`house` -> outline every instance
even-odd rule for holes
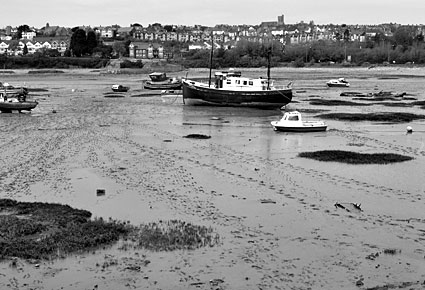
[[[157,43],[139,42],[131,42],[129,46],[129,57],[139,59],[166,59],[168,55],[164,53],[164,49],[162,45]]]
[[[36,38],[36,33],[33,31],[29,31],[27,32],[22,32],[22,39],[27,39],[32,40],[35,36]]]
[[[99,28],[101,37],[104,38],[112,38],[114,37],[116,33],[116,29],[112,27],[102,27],[104,28]]]
[[[31,40],[24,39],[20,40],[17,44],[12,41],[6,41],[0,42],[0,54],[18,55],[22,55],[26,46],[28,54],[33,54],[38,51],[45,49],[57,49],[59,53],[63,55],[69,46],[67,38],[55,38],[41,37],[39,38],[35,38]]]
[[[133,35],[133,32],[136,30],[132,27],[119,27],[116,32],[116,36],[121,37],[129,37]]]
[[[2,41],[1,43],[0,41],[0,54],[6,54],[8,52],[9,44],[5,43],[7,42]]]

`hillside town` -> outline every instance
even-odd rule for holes
[[[251,42],[264,43],[271,40],[278,41],[285,45],[291,45],[322,41],[335,42],[341,40],[360,43],[365,42],[380,35],[384,37],[392,37],[394,31],[403,25],[394,23],[375,25],[357,25],[335,24],[318,25],[311,21],[307,23],[302,21],[295,24],[285,24],[284,15],[279,15],[276,21],[268,21],[255,25],[230,25],[222,24],[211,27],[199,25],[194,26],[150,24],[146,27],[136,23],[124,28],[117,25],[93,27],[77,27],[86,31],[93,31],[96,35],[98,43],[114,47],[119,43],[127,42],[128,46],[128,57],[137,59],[168,58],[172,57],[172,53],[163,48],[165,43],[178,43],[181,50],[186,51],[204,49],[210,49],[213,42],[216,48],[228,49],[234,47],[239,41],[243,40]],[[0,30],[0,55],[15,55],[32,54],[45,50],[56,50],[59,55],[65,55],[70,46],[71,37],[73,33],[73,28],[56,26],[47,24],[41,28],[29,27],[23,31],[19,31],[18,27],[8,26]],[[416,35],[422,37],[425,33],[425,26],[419,25],[411,27]]]

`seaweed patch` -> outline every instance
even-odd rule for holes
[[[413,157],[407,156],[391,153],[361,153],[348,151],[338,150],[321,150],[323,151],[307,152],[302,152],[298,154],[299,157],[308,158],[320,161],[333,162],[339,162],[351,164],[385,164],[399,162],[408,161],[413,159]]]

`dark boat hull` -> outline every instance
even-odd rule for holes
[[[189,82],[183,81],[183,100],[185,105],[199,105],[222,106],[241,106],[261,108],[279,108],[286,105],[292,101],[292,91],[290,88],[278,90],[250,91],[239,91],[225,90],[199,86],[195,86]]]
[[[343,84],[333,83],[327,83],[327,86],[330,87],[349,87],[349,85],[345,84],[341,83]]]
[[[144,88],[146,89],[155,90],[178,90],[182,88],[182,84],[181,82],[173,83],[169,82],[163,83],[157,83],[148,81],[144,84]]]
[[[126,92],[130,89],[128,87],[125,87],[116,89],[113,88],[112,91],[115,92]]]
[[[35,108],[38,104],[38,102],[34,101],[27,101],[23,102],[0,102],[0,110],[1,112],[24,111],[30,111]]]
[[[274,130],[276,131],[285,132],[317,132],[326,131],[327,127],[327,126],[308,127],[298,127],[280,126],[274,126]]]

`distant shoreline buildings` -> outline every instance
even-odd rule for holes
[[[199,25],[194,26],[150,24],[146,27],[136,23],[128,27],[121,27],[117,25],[94,27],[80,27],[87,32],[91,30],[95,32],[100,42],[106,45],[112,45],[116,42],[130,40],[129,49],[129,57],[142,59],[151,58],[166,58],[171,56],[163,51],[163,45],[167,42],[181,43],[187,50],[200,49],[209,49],[213,42],[215,46],[227,49],[234,47],[236,43],[243,40],[253,42],[264,43],[271,40],[278,41],[285,45],[300,44],[317,41],[336,41],[340,40],[364,42],[378,34],[388,37],[392,37],[395,30],[402,25],[393,23],[376,25],[336,25],[332,24],[322,25],[316,25],[312,20],[308,23],[303,22],[292,24],[285,24],[284,15],[278,15],[276,21],[269,21],[263,22],[258,25],[229,25],[223,24],[210,27]],[[18,27],[8,26],[0,30],[0,54],[13,55],[31,54],[44,49],[55,49],[63,56],[69,47],[72,34],[72,28],[46,25],[45,27],[37,28],[32,27],[26,31],[22,31],[18,38]],[[425,35],[425,25],[412,26],[418,35]]]

